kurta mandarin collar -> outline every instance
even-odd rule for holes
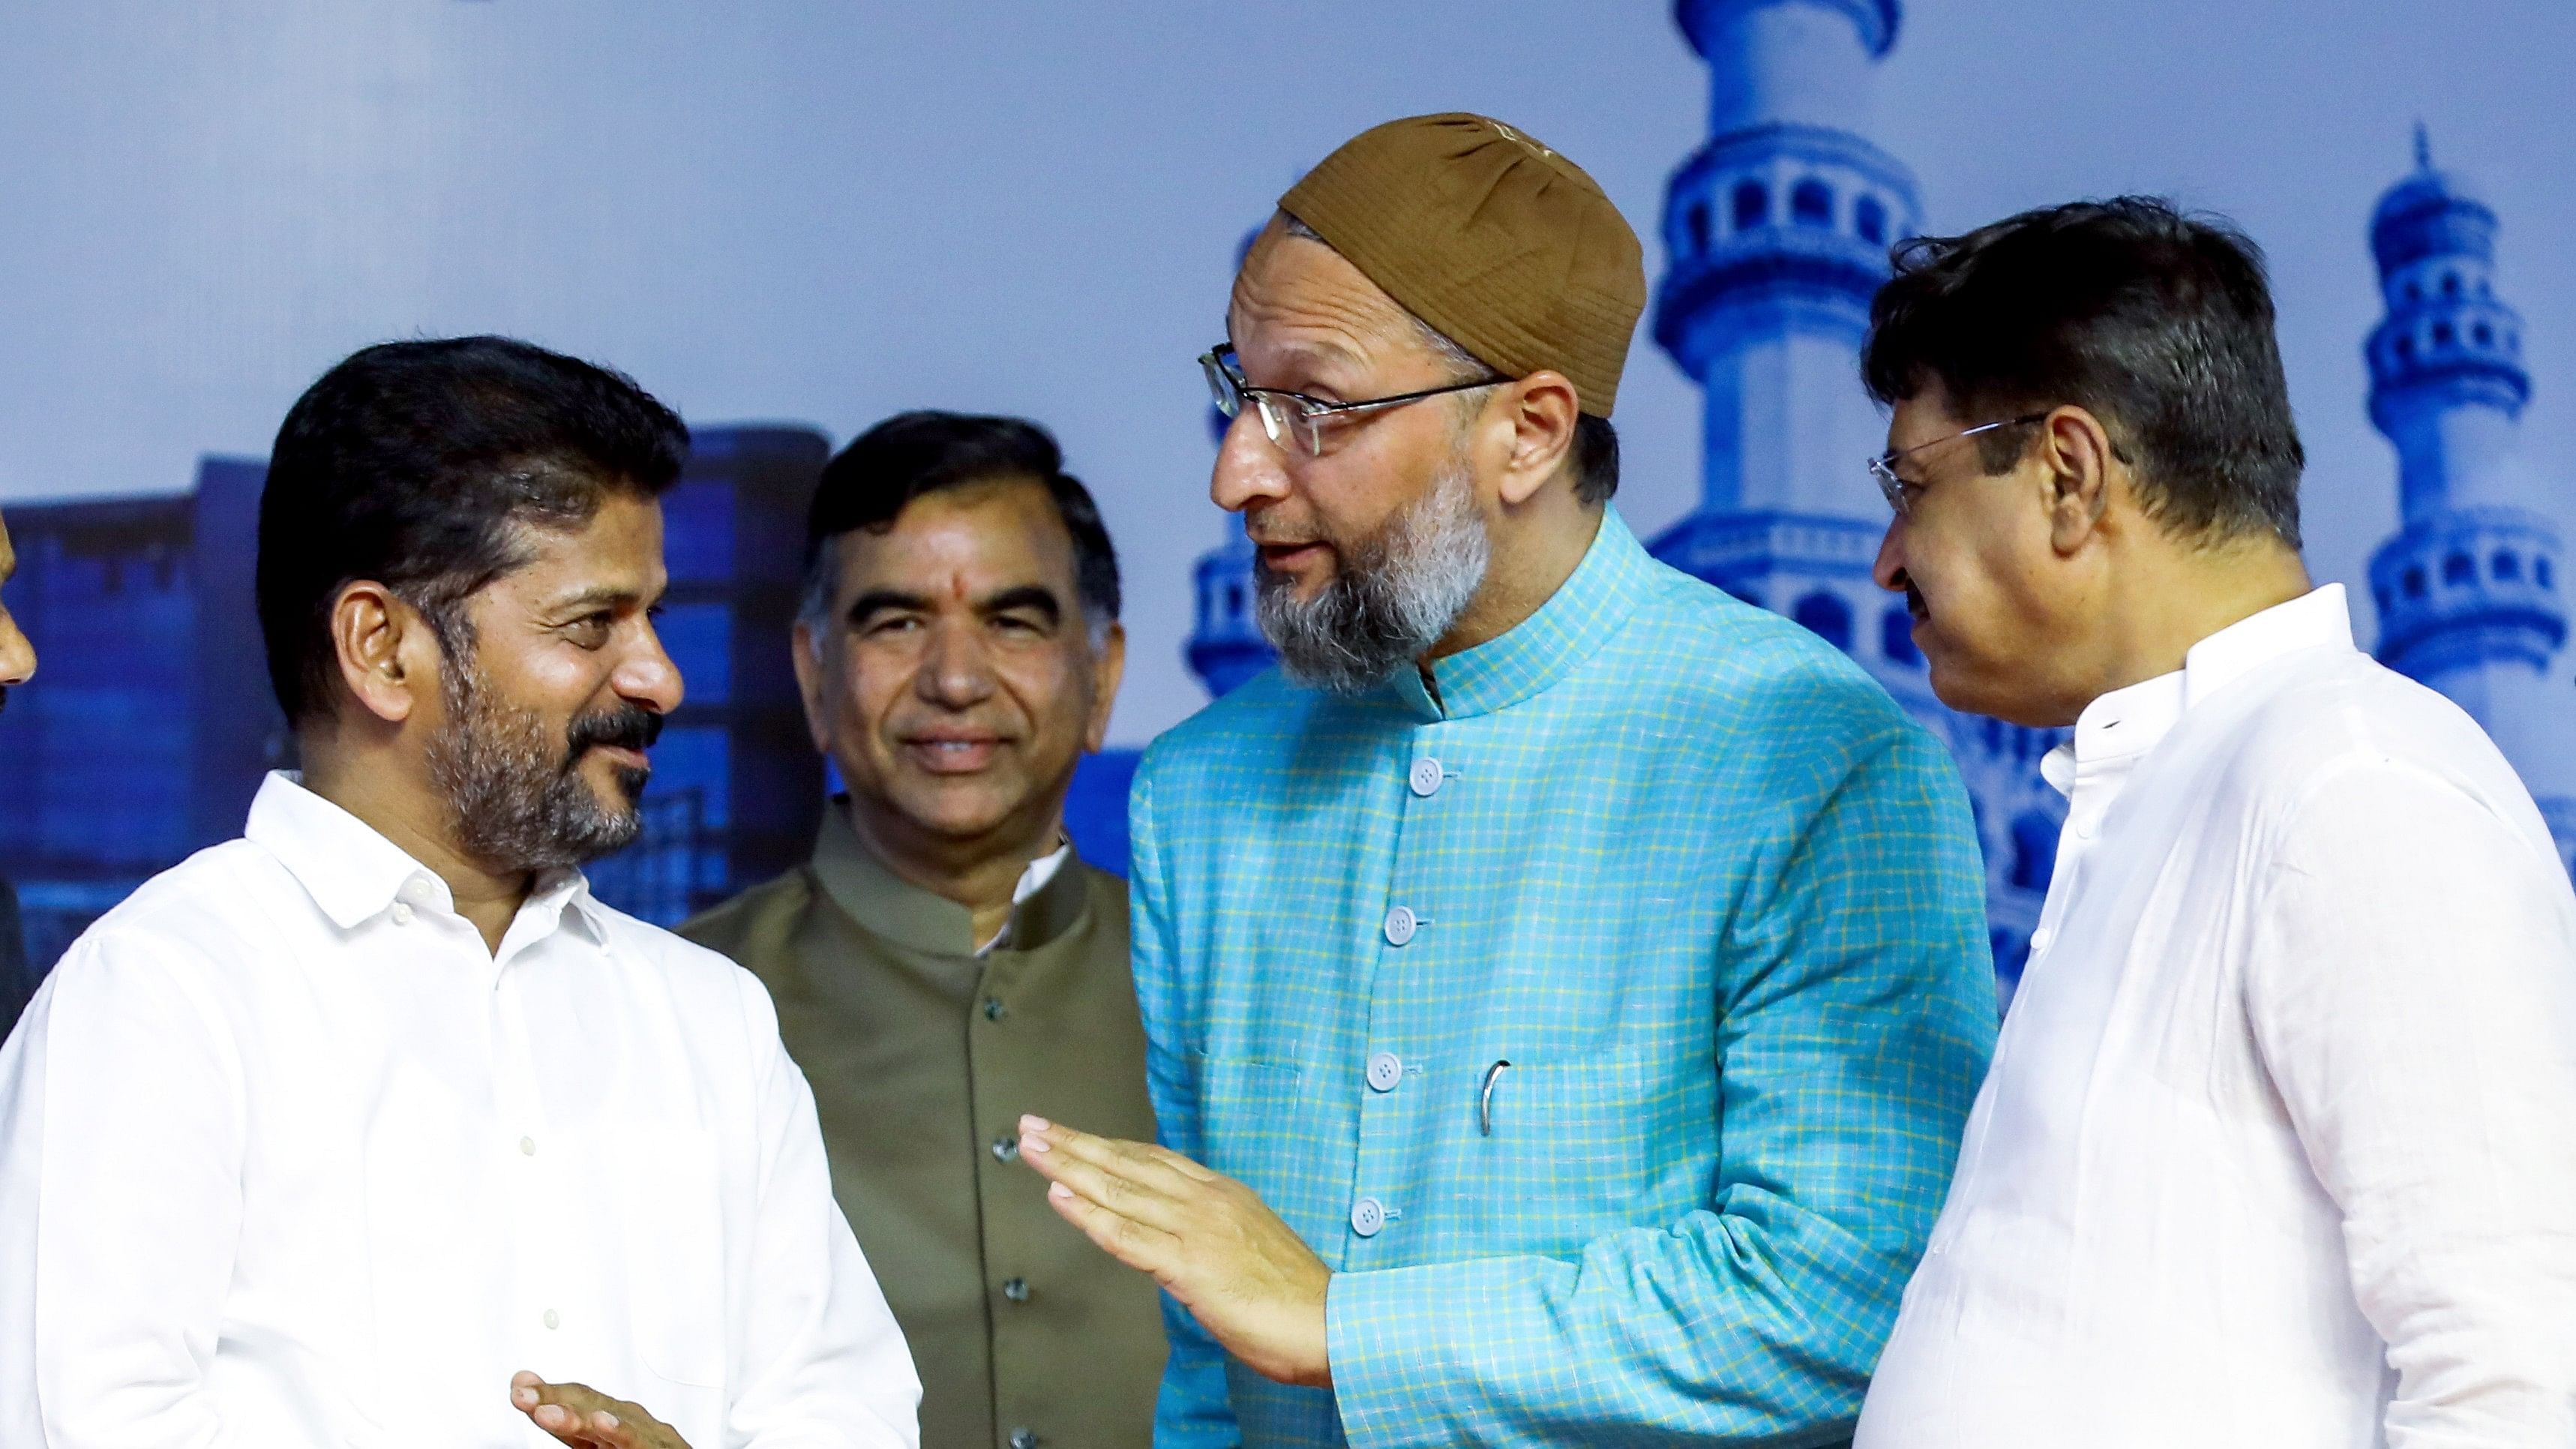
[[[2042,777],[2062,794],[2072,794],[2079,781],[2092,779],[2100,770],[2136,761],[2161,742],[2187,712],[2229,685],[2289,653],[2316,647],[2354,648],[2344,585],[2329,583],[2302,596],[2258,612],[2204,638],[2187,650],[2184,668],[2100,696],[2081,712],[2071,738],[2042,757]]]
[[[1654,562],[1613,507],[1605,507],[1597,532],[1578,567],[1537,611],[1500,637],[1432,663],[1439,694],[1436,701],[1416,670],[1399,670],[1388,687],[1408,711],[1425,723],[1479,716],[1510,707],[1543,692],[1607,643],[1642,601]]]
[[[848,817],[848,796],[835,796],[824,813],[813,858],[814,874],[831,900],[865,929],[901,946],[938,955],[973,957],[979,948],[970,908],[897,876],[858,836]],[[1032,951],[1051,943],[1080,922],[1088,904],[1081,872],[1059,867],[1043,885],[1015,906],[997,951]]]

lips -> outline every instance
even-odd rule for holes
[[[1321,557],[1328,552],[1328,546],[1319,542],[1298,543],[1269,543],[1257,545],[1257,554],[1262,564],[1275,570],[1284,570]]]
[[[904,755],[919,768],[930,774],[957,775],[976,773],[988,767],[1003,745],[999,737],[987,735],[940,735],[909,738],[902,741],[900,747]]]
[[[649,771],[651,767],[650,759],[642,750],[620,746],[598,745],[592,747],[591,753],[604,757],[613,767],[620,769]]]

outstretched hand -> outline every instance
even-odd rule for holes
[[[1030,1116],[1021,1118],[1021,1158],[1050,1181],[1049,1204],[1113,1257],[1154,1277],[1228,1351],[1265,1377],[1289,1384],[1331,1386],[1325,1313],[1331,1272],[1298,1235],[1246,1186],[1159,1146],[1095,1136]]]
[[[579,1383],[548,1383],[532,1372],[521,1371],[511,1378],[511,1402],[559,1442],[588,1449],[690,1449],[680,1434],[637,1405],[608,1396]]]

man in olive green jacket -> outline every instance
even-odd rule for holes
[[[729,955],[761,977],[776,1000],[783,1040],[814,1090],[838,1198],[908,1339],[922,1382],[924,1449],[1127,1449],[1148,1444],[1165,1349],[1154,1285],[1100,1253],[1045,1205],[1045,1182],[1015,1163],[1021,1113],[1093,1123],[1127,1138],[1151,1138],[1123,881],[1080,861],[1062,834],[1061,810],[1076,760],[1101,746],[1124,659],[1115,557],[1093,502],[1043,430],[1016,420],[914,412],[880,423],[827,465],[808,519],[808,594],[794,634],[794,661],[814,737],[849,789],[828,808],[812,862],[686,923],[680,934]]]

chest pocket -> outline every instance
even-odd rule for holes
[[[631,1294],[632,1330],[640,1357],[655,1374],[678,1383],[709,1387],[723,1384],[728,1320],[724,1298],[725,1245],[714,1138],[705,1128],[659,1127],[607,1134],[614,1156],[604,1167],[603,1182],[613,1184],[624,1234],[625,1271]]]
[[[1319,1184],[1298,1168],[1297,1128],[1314,1126],[1303,1114],[1313,1109],[1300,1101],[1302,1070],[1298,1066],[1240,1059],[1203,1058],[1200,1089],[1201,1146],[1206,1166],[1243,1182],[1312,1241],[1328,1220],[1339,1218],[1323,1204]]]
[[[1549,1198],[1548,1220],[1565,1223],[1611,1220],[1658,1223],[1678,1212],[1705,1205],[1717,1144],[1714,1063],[1686,1065],[1669,1052],[1627,1047],[1590,1056],[1573,1054],[1546,1060],[1518,1061],[1495,1076],[1490,1097],[1478,1101],[1480,1122],[1490,1121],[1493,1164],[1525,1195],[1534,1190]]]

